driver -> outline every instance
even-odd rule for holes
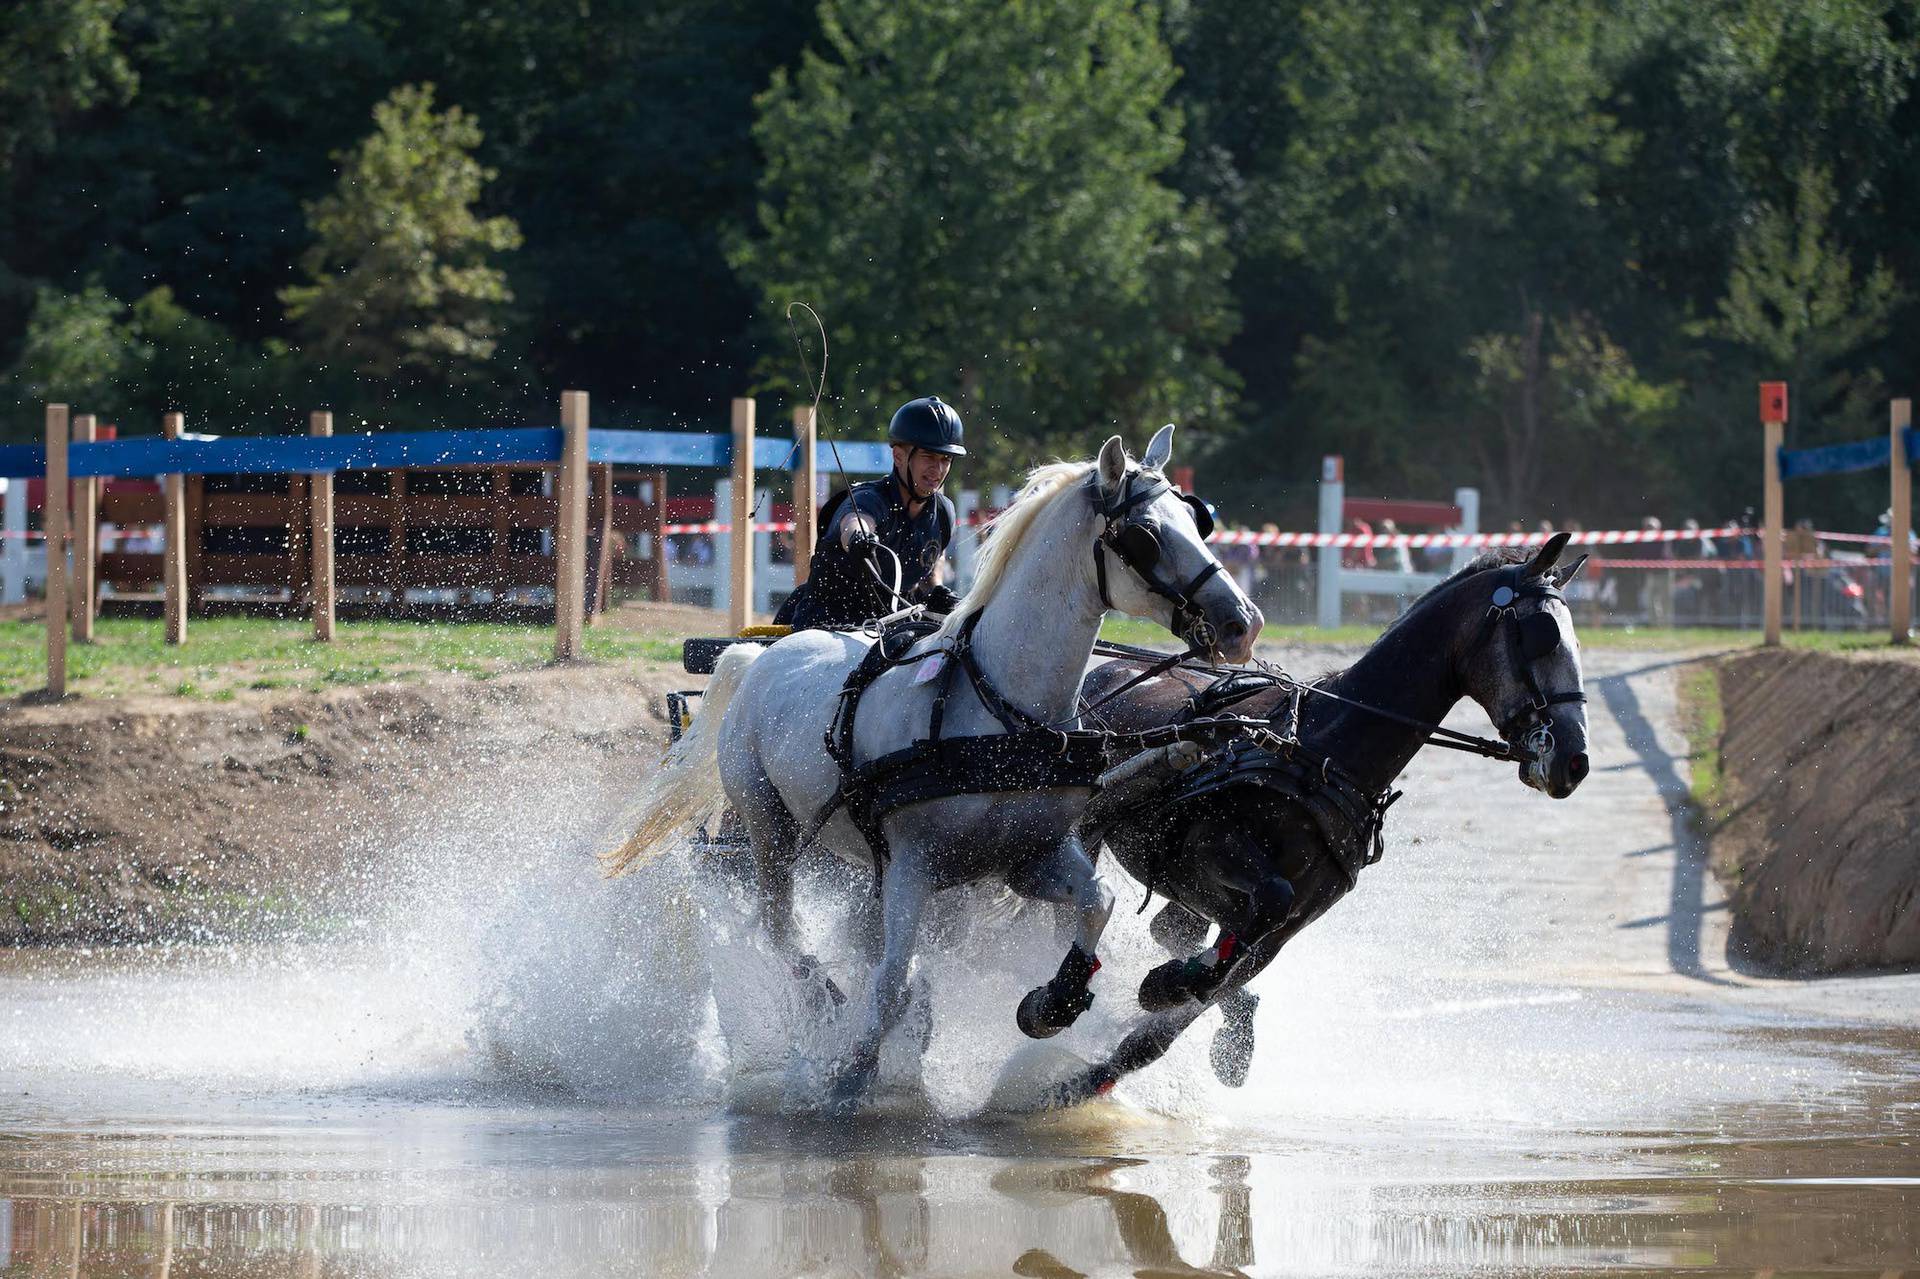
[[[821,534],[811,560],[808,578],[782,605],[774,621],[800,629],[855,625],[899,609],[880,581],[892,582],[895,556],[900,564],[900,595],[937,613],[951,613],[959,597],[933,580],[935,571],[952,539],[956,521],[954,504],[940,492],[955,457],[965,457],[962,420],[952,407],[932,396],[909,401],[894,413],[888,429],[894,468],[887,478],[853,484],[823,510]]]

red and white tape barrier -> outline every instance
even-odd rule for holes
[[[1261,532],[1244,530],[1217,532],[1210,540],[1216,544],[1291,547],[1461,547],[1538,545],[1549,535],[1537,533],[1332,534],[1297,532]],[[1731,537],[1743,532],[1735,526],[1698,530],[1616,530],[1573,533],[1573,545],[1607,545]],[[731,523],[712,522],[667,524],[662,528],[665,535],[693,535],[731,532]],[[754,523],[755,532],[792,532],[795,527],[793,521]]]

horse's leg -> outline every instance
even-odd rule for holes
[[[1149,932],[1154,941],[1170,954],[1178,956],[1189,955],[1204,946],[1211,926],[1204,916],[1174,901],[1168,901],[1165,907],[1157,913],[1149,925]]]
[[[1051,853],[1016,867],[1008,876],[1008,886],[1021,897],[1070,906],[1077,919],[1077,935],[1053,980],[1024,996],[1015,1015],[1021,1031],[1032,1038],[1047,1038],[1070,1026],[1091,1004],[1094,997],[1088,984],[1100,965],[1095,953],[1113,908],[1113,894],[1098,882],[1092,862],[1076,837],[1069,836]]]
[[[810,1001],[820,1007],[845,1003],[845,996],[823,970],[818,960],[799,946],[793,919],[793,868],[800,855],[798,825],[771,784],[763,779],[736,797],[736,811],[746,827],[758,868],[758,914],[765,937],[777,956],[788,965],[795,980],[800,982]]]
[[[897,852],[885,871],[882,891],[886,948],[874,975],[863,1024],[848,1055],[836,1066],[827,1092],[830,1108],[843,1113],[855,1109],[877,1070],[882,1043],[908,1005],[909,994],[909,968],[915,948],[920,921],[932,890],[924,873]]]
[[[1241,955],[1250,947],[1256,946],[1289,921],[1296,899],[1294,886],[1278,869],[1264,844],[1245,830],[1229,829],[1210,841],[1207,831],[1198,829],[1188,837],[1190,865],[1204,865],[1215,881],[1240,900],[1240,909],[1221,919],[1221,930],[1212,947],[1190,958],[1170,961],[1151,970],[1141,983],[1138,1002],[1148,1011],[1162,1011],[1190,1001],[1210,1004],[1223,990]],[[1209,845],[1205,858],[1193,847],[1197,844]]]

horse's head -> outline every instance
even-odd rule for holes
[[[1173,486],[1163,473],[1171,455],[1174,428],[1170,423],[1157,432],[1140,464],[1130,463],[1119,435],[1109,439],[1101,451],[1093,475],[1095,505],[1102,518],[1093,552],[1101,597],[1106,606],[1145,620],[1161,621],[1193,647],[1236,663],[1247,660],[1264,619],[1205,543],[1213,521],[1204,504]]]
[[[1558,799],[1571,795],[1588,773],[1586,709],[1578,644],[1570,612],[1560,591],[1585,565],[1584,555],[1565,566],[1557,565],[1569,539],[1563,532],[1549,539],[1530,560],[1474,574],[1460,582],[1475,612],[1485,618],[1471,631],[1461,655],[1462,676],[1467,692],[1483,707],[1506,741],[1530,752],[1533,757],[1520,765],[1521,781]]]

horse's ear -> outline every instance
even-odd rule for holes
[[[1553,568],[1570,540],[1570,534],[1562,532],[1551,536],[1526,566],[1525,577],[1541,577]]]
[[[1142,464],[1145,468],[1158,471],[1164,471],[1166,464],[1170,461],[1172,452],[1172,442],[1175,431],[1175,424],[1169,423],[1158,430],[1153,437],[1142,460]]]
[[[1127,457],[1125,447],[1119,435],[1114,435],[1108,439],[1098,455],[1097,469],[1100,486],[1103,491],[1111,492],[1123,482],[1127,469]]]
[[[1553,579],[1558,585],[1563,587],[1572,581],[1583,569],[1589,558],[1589,554],[1583,553],[1570,564],[1556,569],[1553,574]]]

